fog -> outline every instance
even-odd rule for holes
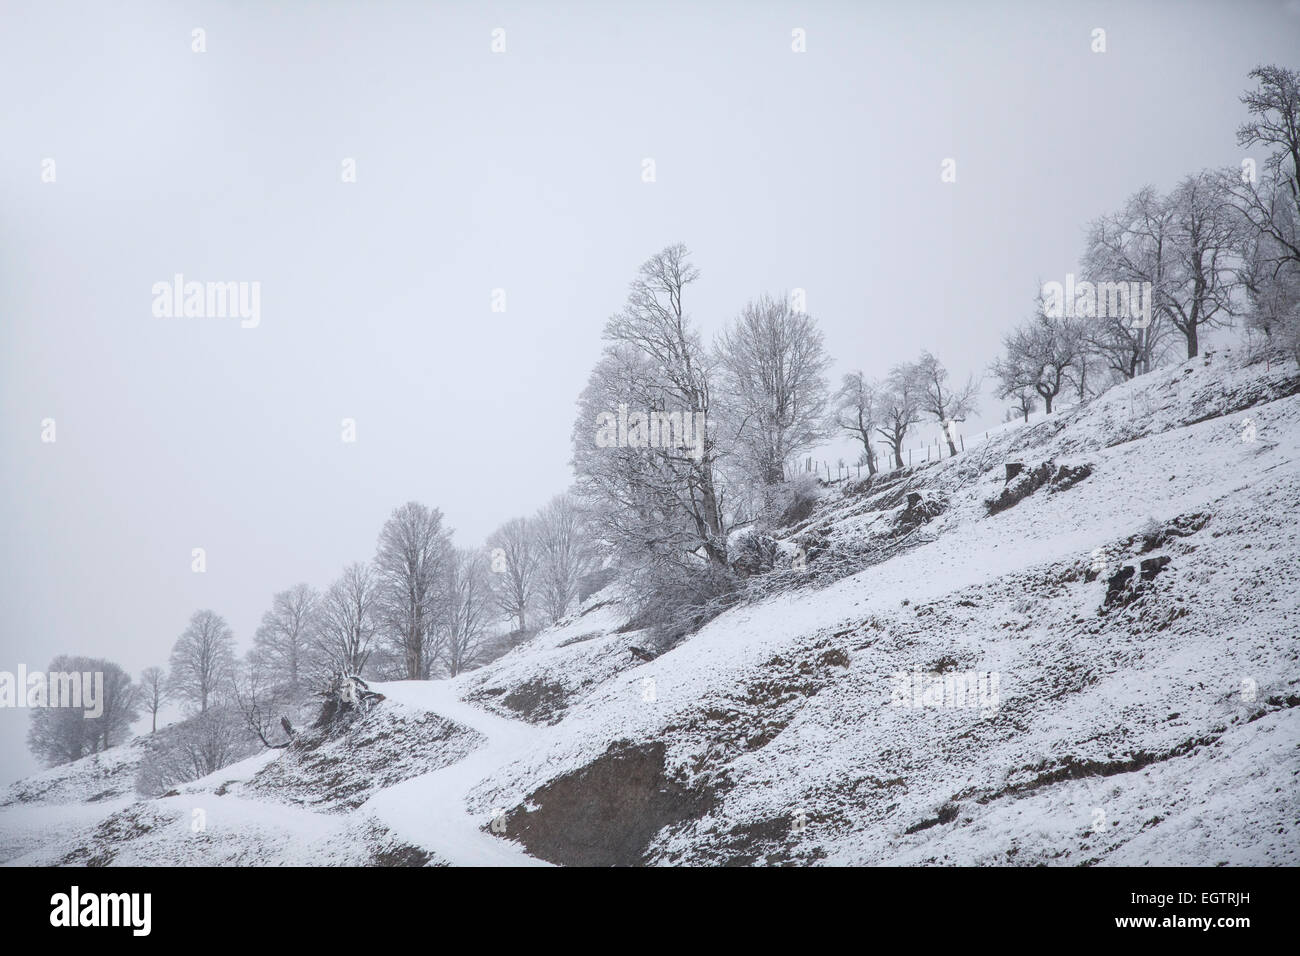
[[[41,669],[60,652],[109,657],[134,674],[165,659],[192,611],[207,606],[227,617],[244,649],[273,592],[301,580],[323,587],[346,562],[371,557],[383,518],[410,498],[442,509],[461,544],[477,544],[503,520],[531,512],[568,485],[575,400],[601,348],[601,328],[645,257],[674,241],[688,244],[702,273],[687,307],[710,337],[754,295],[803,289],[839,374],[858,367],[875,376],[929,348],[960,378],[984,373],[1009,325],[1029,313],[1038,284],[1076,270],[1086,224],[1147,182],[1166,190],[1188,171],[1242,161],[1233,137],[1252,66],[1293,61],[1300,33],[1300,5],[1277,3],[972,4],[968,3],[129,4],[5,3],[0,8],[0,475],[0,670]],[[259,283],[259,319],[155,316],[153,286],[185,280]],[[0,783],[36,769],[24,746],[28,711],[0,708]],[[988,390],[970,430],[1001,422],[1004,406]],[[1091,52],[1093,29],[1106,30],[1107,51]],[[941,182],[941,162],[955,159],[956,182]],[[806,53],[791,50],[794,29],[806,30]],[[193,549],[206,552],[205,573],[192,571]],[[356,441],[342,441],[343,419],[354,420]]]

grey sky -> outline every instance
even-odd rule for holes
[[[1265,61],[1294,66],[1300,31],[1297,3],[649,3],[42,3],[0,3],[0,527],[0,670],[41,669],[57,652],[110,656],[132,672],[161,663],[193,610],[209,606],[228,618],[244,648],[273,592],[302,579],[324,587],[347,561],[368,558],[387,512],[411,498],[442,508],[462,544],[476,544],[502,520],[532,511],[567,485],[574,402],[601,347],[600,330],[642,260],[670,242],[686,242],[702,272],[688,307],[710,336],[754,294],[804,288],[840,374],[857,366],[874,375],[928,347],[962,377],[988,365],[1008,324],[1025,316],[1037,283],[1075,270],[1084,224],[1148,181],[1164,189],[1199,167],[1241,162],[1234,138],[1247,71]],[[237,319],[154,318],[150,287],[178,273],[189,279],[261,282],[261,325],[242,330]],[[0,783],[35,768],[23,745],[28,711],[0,709]],[[1002,406],[986,397],[977,425],[1001,421]],[[356,418],[357,443],[340,441],[340,419]],[[943,158],[956,158],[957,183],[939,182]],[[1107,30],[1107,53],[1090,52],[1092,28]],[[207,573],[191,573],[193,547],[207,549]],[[40,442],[43,418],[57,419],[57,443]],[[793,28],[807,30],[807,53],[791,52]],[[192,28],[206,29],[206,53],[191,52]],[[340,182],[341,163],[355,158],[357,183]],[[506,290],[507,311],[490,311],[492,289]],[[43,159],[55,159],[57,182],[41,183]],[[657,182],[642,183],[642,159],[655,160]],[[496,27],[505,28],[506,53],[489,49]]]

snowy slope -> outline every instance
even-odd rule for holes
[[[835,488],[786,540],[809,551],[807,579],[721,615],[667,654],[647,660],[647,635],[625,629],[628,613],[614,586],[591,598],[583,611],[488,666],[448,682],[382,684],[387,700],[337,740],[254,758],[156,801],[0,807],[0,845],[24,848],[12,862],[651,864],[1300,864],[1300,601],[1300,543],[1300,378],[1294,365],[1251,365],[1227,350],[1149,375],[1053,417],[998,432],[964,454],[887,478]],[[963,674],[996,675],[997,698],[954,707],[949,688]],[[1008,506],[992,514],[987,503],[1003,492],[1007,461],[1045,481]],[[835,554],[866,555],[856,573],[824,574]],[[907,492],[920,493],[930,511],[909,512]],[[192,832],[193,809],[206,810],[206,832]],[[50,838],[37,850],[28,837],[45,825]],[[897,673],[918,693],[899,696]]]

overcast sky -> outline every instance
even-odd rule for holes
[[[224,614],[245,649],[272,593],[302,579],[323,588],[348,561],[369,558],[388,511],[411,498],[442,509],[461,544],[477,544],[504,519],[531,512],[568,485],[574,402],[601,347],[600,330],[644,258],[673,241],[688,244],[702,273],[686,304],[709,338],[753,295],[804,289],[839,374],[858,367],[875,376],[929,348],[959,377],[984,371],[1008,325],[1026,315],[1038,283],[1075,270],[1085,224],[1147,182],[1165,188],[1198,167],[1241,162],[1234,138],[1247,71],[1260,62],[1296,66],[1300,8],[1282,3],[586,3],[2,3],[0,12],[0,670],[41,669],[59,652],[109,656],[132,672],[160,663],[197,607]],[[260,325],[243,329],[238,318],[155,318],[151,286],[181,273],[187,280],[260,282]],[[0,709],[0,783],[34,769],[24,745],[28,711]],[[988,396],[972,429],[1001,421],[1003,407]],[[206,548],[207,572],[190,571],[194,547]],[[341,441],[341,419],[356,419],[356,443]],[[943,159],[956,159],[956,183],[940,182]],[[1106,53],[1090,51],[1096,27],[1106,29]],[[493,288],[506,290],[506,311],[491,311]],[[45,418],[56,420],[56,442],[40,441]],[[206,30],[206,53],[192,52],[194,28]],[[806,30],[806,53],[792,51],[793,29]],[[504,29],[505,53],[492,52],[493,29]],[[342,182],[344,160],[355,160],[356,183]]]

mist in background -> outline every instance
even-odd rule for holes
[[[1009,325],[1029,314],[1038,283],[1076,272],[1086,224],[1147,182],[1167,190],[1186,172],[1242,161],[1234,139],[1249,69],[1260,63],[1291,65],[1300,46],[1300,5],[1283,3],[835,3],[259,4],[3,2],[0,17],[0,670],[42,670],[57,653],[110,657],[133,674],[166,658],[193,610],[210,607],[227,618],[244,650],[273,593],[301,580],[323,588],[348,561],[369,559],[388,512],[411,498],[442,509],[460,545],[477,545],[504,519],[530,513],[568,485],[575,401],[602,346],[600,331],[643,259],[671,242],[686,242],[701,273],[687,306],[709,339],[754,295],[804,289],[839,375],[859,367],[873,377],[929,348],[961,379],[984,373]],[[243,329],[238,318],[155,318],[151,287],[180,273],[188,280],[260,282],[260,324]],[[24,744],[29,710],[0,708],[0,784],[37,769]],[[967,434],[1001,422],[1005,406],[988,389]],[[192,548],[206,549],[206,573],[191,572]],[[1091,52],[1091,31],[1106,29],[1107,52]],[[956,159],[956,183],[940,182],[943,159]],[[57,442],[41,442],[42,420],[56,420]],[[356,442],[341,441],[342,419],[356,420]],[[806,30],[806,53],[791,51],[793,29]],[[846,441],[823,457],[857,460]],[[206,53],[191,51],[193,29],[205,30]],[[43,160],[55,160],[56,182],[41,182]],[[505,52],[492,53],[493,29],[504,30]],[[642,181],[643,160],[655,161],[655,183]],[[505,312],[492,311],[493,289],[505,291]],[[342,182],[344,160],[355,161],[356,182]]]

